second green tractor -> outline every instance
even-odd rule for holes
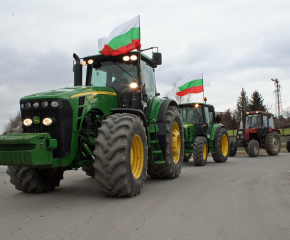
[[[212,105],[201,103],[186,103],[182,104],[179,104],[183,121],[184,139],[184,162],[188,161],[193,157],[194,164],[197,166],[202,166],[206,165],[209,152],[212,153],[213,160],[217,163],[222,163],[227,161],[229,154],[229,140],[227,131],[224,125],[220,124],[220,117],[215,115],[214,107]]]

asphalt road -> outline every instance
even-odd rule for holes
[[[27,194],[17,191],[9,182],[9,177],[5,174],[6,167],[0,166],[0,240],[13,239],[155,239],[278,239],[290,239],[290,153],[282,153],[274,158],[262,153],[262,157],[250,158],[246,155],[240,155],[229,159],[227,163],[215,164],[210,156],[206,167],[195,167],[192,161],[184,163],[180,177],[174,180],[154,180],[148,177],[140,194],[133,198],[107,198],[97,188],[94,179],[86,176],[82,170],[65,172],[64,179],[59,187],[53,192],[42,194]]]

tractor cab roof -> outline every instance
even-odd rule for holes
[[[249,111],[251,112],[246,112],[246,115],[257,114],[270,115],[274,115],[272,113],[261,111]]]
[[[179,107],[191,107],[189,106],[196,107],[205,107],[203,106],[209,107],[213,107],[213,105],[202,103],[198,102],[195,102],[191,103],[183,103],[179,104]]]
[[[100,54],[92,55],[87,56],[82,58],[84,60],[94,59],[94,61],[119,61],[123,62],[124,61],[123,58],[125,56],[137,55],[140,53],[137,51],[133,51],[126,54],[115,56],[108,56]],[[151,58],[146,55],[142,53],[141,54],[141,60],[145,61],[150,67],[155,68],[158,66],[154,63],[153,62],[152,58]]]

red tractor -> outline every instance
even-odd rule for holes
[[[237,130],[237,134],[236,141],[230,142],[230,149],[229,156],[232,157],[236,156],[237,147],[244,147],[247,154],[251,157],[257,157],[259,153],[260,148],[265,149],[268,155],[278,155],[280,151],[281,147],[280,133],[279,129],[275,129],[274,122],[274,118],[273,114],[265,112],[259,111],[253,111],[251,112],[247,112],[245,118],[244,124],[244,128]]]

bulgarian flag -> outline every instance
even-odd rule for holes
[[[181,80],[176,83],[177,86],[180,91],[181,92],[177,92],[176,95],[181,97],[191,93],[200,93],[204,91],[203,86],[203,73],[199,73],[201,74],[196,74],[189,77]]]
[[[99,49],[101,49],[99,52],[104,55],[110,55],[115,56],[125,54],[135,49],[139,49],[141,48],[140,37],[140,16],[138,16],[118,26],[113,30],[107,38],[102,38],[98,39],[98,43]]]

